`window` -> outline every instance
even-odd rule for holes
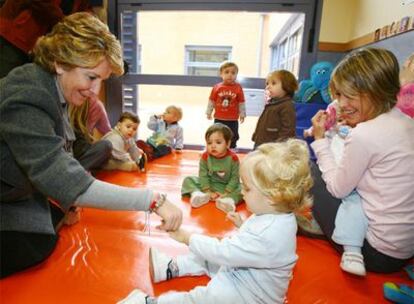
[[[272,44],[272,70],[285,69],[291,71],[297,78],[299,75],[300,58],[301,50],[301,46],[303,27],[303,23],[304,21],[302,15],[293,15],[280,32],[283,35],[278,35]]]
[[[223,46],[212,47],[206,46],[186,46],[185,49],[186,54],[185,55],[186,59],[185,64],[185,75],[202,76],[219,76],[219,67],[222,62],[231,59],[231,52],[232,48]]]
[[[122,39],[125,31],[136,32],[133,55],[137,55],[136,69],[122,77],[108,81],[107,93],[111,122],[115,122],[123,108],[129,108],[140,115],[144,124],[149,112],[161,111],[167,103],[182,106],[185,112],[182,124],[187,127],[185,145],[204,145],[203,134],[207,125],[212,123],[205,118],[205,109],[211,87],[220,81],[218,74],[218,68],[221,62],[227,60],[235,61],[239,67],[238,80],[246,93],[246,105],[249,115],[240,127],[241,138],[239,142],[239,147],[252,147],[250,138],[263,102],[264,79],[276,63],[277,46],[285,40],[284,48],[301,50],[299,59],[286,57],[287,52],[280,52],[284,57],[285,65],[300,66],[298,74],[303,74],[315,62],[317,55],[317,37],[311,34],[319,29],[322,1],[304,0],[292,0],[292,5],[286,5],[285,1],[266,0],[258,2],[253,0],[233,1],[224,1],[180,0],[171,2],[166,0],[124,0],[116,1],[110,0],[109,4],[113,9],[108,10],[108,20],[115,20],[109,25]],[[301,15],[302,26],[292,26],[288,36],[284,28],[293,15]],[[297,30],[300,36],[289,44],[289,39]],[[136,21],[134,26],[127,28],[128,21]],[[145,126],[139,135],[145,138]],[[124,99],[119,93],[124,88]],[[130,12],[134,20],[128,20]],[[301,48],[302,40],[307,44]]]

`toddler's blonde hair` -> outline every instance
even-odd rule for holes
[[[182,108],[174,105],[171,105],[166,108],[166,111],[172,111],[174,112],[177,119],[177,122],[181,120],[183,115],[183,113]]]
[[[312,200],[309,191],[313,185],[309,161],[310,161],[309,150],[306,143],[302,140],[296,139],[289,139],[285,142],[269,143],[260,145],[257,150],[249,154],[241,164],[242,168],[245,168],[244,172],[249,172],[253,185],[267,197],[268,197],[277,211],[282,212],[297,212],[311,204]]]
[[[237,64],[231,61],[225,61],[223,62],[222,62],[219,68],[220,73],[225,69],[229,67],[235,67],[236,69],[237,74],[238,72],[238,68]]]

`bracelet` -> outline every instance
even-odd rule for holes
[[[165,203],[167,195],[163,193],[161,194],[159,194],[159,198],[156,200],[152,201],[152,204],[151,202],[149,210],[151,213],[153,212],[159,208]]]

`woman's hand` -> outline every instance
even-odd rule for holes
[[[240,214],[236,212],[232,211],[231,211],[227,213],[226,218],[233,222],[236,227],[240,227],[243,223],[244,222]]]
[[[192,233],[182,229],[177,229],[179,230],[169,232],[170,237],[179,242],[189,245],[189,241],[192,234]]]
[[[169,201],[167,199],[159,208],[155,210],[155,214],[156,212],[162,219],[162,223],[158,228],[162,230],[169,231],[174,231],[178,229],[181,225],[182,221],[182,211],[176,206]]]
[[[327,117],[326,112],[323,110],[319,110],[313,117],[311,120],[313,129],[313,135],[315,139],[315,140],[324,138],[326,129],[325,126],[326,121]]]

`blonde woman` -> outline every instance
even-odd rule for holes
[[[56,246],[58,235],[56,231],[65,213],[78,206],[123,210],[153,210],[164,219],[161,229],[174,230],[181,226],[182,212],[167,200],[165,196],[147,189],[131,189],[102,182],[93,178],[72,156],[72,146],[75,136],[68,119],[67,106],[81,106],[88,98],[96,98],[102,82],[112,74],[120,76],[123,72],[122,53],[120,43],[109,31],[107,26],[88,13],[77,13],[65,18],[55,26],[50,34],[40,37],[34,49],[34,63],[16,68],[0,81],[0,117],[0,143],[1,219],[0,224],[1,278],[36,264],[47,258]],[[59,202],[60,208],[55,208],[48,202],[49,198]]]

